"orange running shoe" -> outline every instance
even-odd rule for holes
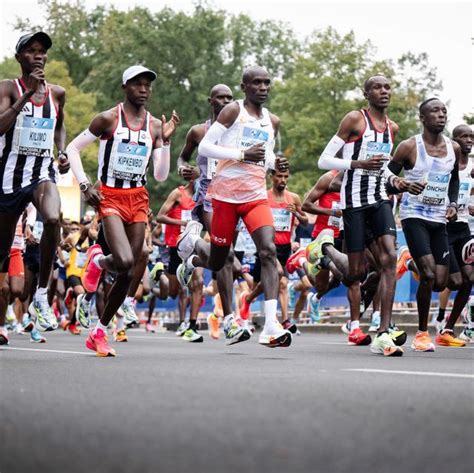
[[[81,330],[77,323],[69,323],[68,327],[67,325],[67,330],[73,335],[79,335],[81,334]]]
[[[360,346],[369,345],[371,342],[371,338],[369,334],[365,334],[360,328],[355,328],[357,329],[352,330],[349,335],[348,338],[348,345],[356,345]]]
[[[455,336],[452,330],[445,329],[438,333],[435,339],[436,344],[440,346],[455,347],[464,347],[467,343],[465,341]]]
[[[219,318],[213,313],[211,313],[207,318],[209,333],[210,337],[216,340],[220,338],[219,322]]]
[[[241,293],[240,300],[240,317],[244,320],[248,320],[250,316],[250,303],[246,300],[246,296],[248,296],[248,292],[245,291]]]
[[[65,331],[67,330],[70,324],[70,321],[67,319],[63,319],[59,324],[61,328]]]
[[[428,332],[418,331],[413,341],[411,346],[412,350],[422,352],[435,352],[435,346],[432,342],[431,338]]]
[[[115,343],[116,342],[128,342],[128,337],[126,333],[125,329],[120,329],[122,330],[114,331],[113,335]]]
[[[96,352],[96,356],[103,357],[116,356],[115,350],[110,347],[108,341],[107,335],[102,329],[98,328],[98,329],[90,331],[88,337],[86,341],[86,347],[91,350]]]
[[[402,246],[400,249],[400,253],[397,262],[396,270],[397,280],[399,280],[408,270],[408,269],[407,265],[408,261],[412,259],[411,255],[407,246]]]

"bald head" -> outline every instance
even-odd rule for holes
[[[368,91],[374,82],[381,79],[385,81],[389,81],[388,80],[383,73],[377,73],[367,78],[364,84],[364,90],[367,91]]]
[[[261,66],[255,65],[256,66],[252,66],[245,69],[242,76],[242,82],[243,84],[247,84],[252,81],[253,78],[257,76],[262,75],[269,76],[269,74],[267,70]]]
[[[455,127],[452,132],[453,139],[455,139],[466,133],[470,134],[472,133],[472,129],[469,125],[463,124],[462,124]]]
[[[228,95],[232,96],[232,92],[230,88],[227,85],[223,84],[218,84],[214,86],[213,86],[210,91],[210,98],[212,98],[216,96],[217,95]]]

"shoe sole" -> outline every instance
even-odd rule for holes
[[[2,335],[0,335],[0,345],[8,345],[9,343],[9,339]]]
[[[347,341],[349,342],[346,343],[350,346],[365,346],[370,345],[372,341],[370,335],[363,340],[363,341],[358,343],[354,342]]]
[[[370,349],[371,353],[382,355],[385,357],[402,357],[404,352],[401,350],[397,350],[390,352],[380,351],[380,349],[374,349],[371,347]]]
[[[248,330],[244,329],[242,333],[237,337],[233,337],[232,339],[226,339],[226,345],[228,346],[249,340],[251,338],[251,334]]]
[[[297,326],[293,324],[293,326],[292,324],[289,328],[285,329],[288,330],[290,333],[295,334],[296,334],[297,330]]]
[[[419,352],[435,352],[435,347],[433,346],[426,349],[423,349],[417,348],[412,345],[411,347],[412,351]]]
[[[292,338],[290,333],[288,332],[275,339],[274,339],[269,343],[262,343],[259,341],[259,345],[265,346],[269,348],[274,348],[281,347],[285,348],[290,346],[292,342]]]
[[[193,339],[188,339],[184,337],[182,338],[186,341],[192,343],[201,343],[203,342],[203,338],[201,335],[199,338],[195,339],[191,340]]]

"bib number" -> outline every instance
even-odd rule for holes
[[[282,232],[290,232],[291,226],[292,214],[287,209],[273,208],[272,207],[272,211],[274,222],[275,231]]]
[[[40,241],[43,233],[44,225],[43,227],[43,222],[39,221],[36,221],[34,225],[32,234],[35,239],[35,240]]]
[[[113,153],[113,160],[108,173],[109,177],[129,181],[138,181],[144,176],[148,160],[148,147],[146,146],[130,143],[118,143],[115,153]]]
[[[421,194],[420,193],[419,200],[424,204],[434,206],[440,206],[445,204],[446,200],[447,192],[450,180],[450,174],[429,173],[427,177],[427,183],[425,188]]]
[[[341,217],[330,215],[328,221],[328,225],[331,226],[338,228],[340,227]],[[340,202],[333,201],[332,204],[332,210],[339,210],[340,208]]]
[[[210,180],[212,180],[214,177],[216,173],[217,163],[218,165],[218,160],[210,158],[208,158],[207,169],[207,173],[206,178]]]
[[[382,175],[388,165],[390,159],[390,155],[391,147],[390,143],[385,143],[373,142],[371,141],[367,143],[367,148],[363,160],[368,160],[376,156],[383,155],[384,163],[380,170],[362,170],[362,174],[372,176],[378,176]]]
[[[17,126],[18,132],[17,153],[21,155],[40,157],[52,157],[54,139],[55,119],[49,118],[42,118],[22,116]]]
[[[243,126],[241,136],[239,141],[239,145],[240,149],[245,150],[257,144],[262,143],[268,145],[270,137],[269,133],[262,129],[247,126]],[[265,167],[265,160],[257,162],[249,161],[245,160],[242,162],[249,164],[256,165],[261,167]],[[271,124],[267,125],[271,127]]]

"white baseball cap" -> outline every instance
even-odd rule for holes
[[[153,71],[141,65],[135,65],[128,68],[123,72],[122,81],[123,85],[126,85],[127,82],[137,76],[146,73],[150,77],[151,81],[153,81],[157,78],[157,74]]]

